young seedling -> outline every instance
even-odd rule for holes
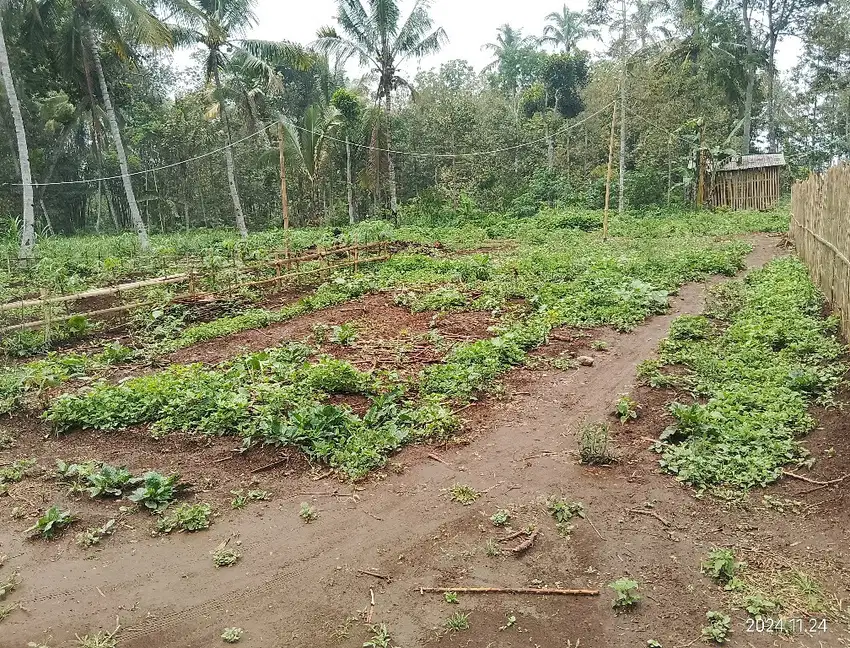
[[[754,594],[744,597],[744,606],[747,612],[756,619],[759,619],[766,615],[769,615],[779,610],[780,606],[777,602],[764,597],[760,594]]]
[[[725,589],[729,590],[736,589],[738,583],[735,577],[738,570],[742,568],[744,564],[736,561],[734,552],[730,549],[714,549],[708,555],[707,559],[702,563],[701,568],[702,572],[709,575],[718,582],[724,585]]]
[[[624,424],[630,420],[634,420],[637,419],[638,415],[639,404],[627,395],[622,395],[615,405],[615,413],[620,420],[621,424]]]
[[[646,643],[647,648],[663,648],[662,644],[658,641],[653,639],[647,641],[647,645]]]
[[[607,585],[609,588],[613,589],[616,595],[615,599],[612,604],[613,609],[620,611],[630,609],[640,601],[641,597],[637,592],[639,585],[637,581],[626,578],[621,578]]]
[[[119,625],[113,632],[109,633],[99,632],[93,635],[86,635],[82,637],[76,634],[76,645],[80,648],[117,648],[118,642],[116,636],[121,627]]]
[[[459,604],[458,596],[456,592],[445,592],[444,594],[445,602],[451,604]]]
[[[231,507],[234,509],[239,509],[243,508],[251,501],[267,501],[271,499],[271,493],[264,490],[249,490],[246,495],[243,489],[231,490],[230,493],[235,496],[231,501]]]
[[[489,518],[494,526],[499,527],[505,526],[510,520],[511,516],[509,511],[505,509],[499,509]]]
[[[709,623],[701,629],[701,636],[708,641],[712,641],[718,644],[722,644],[726,642],[731,628],[731,617],[716,611],[710,611],[705,615]]]
[[[449,631],[456,632],[469,629],[469,620],[470,613],[456,612],[446,620],[444,625]]]
[[[387,626],[383,623],[378,625],[374,625],[369,628],[373,635],[370,639],[363,643],[363,648],[389,648],[391,639]]]
[[[451,500],[460,503],[465,506],[467,506],[475,502],[480,496],[480,492],[468,485],[456,483],[450,488],[450,496]]]
[[[314,507],[310,506],[307,502],[302,502],[299,513],[299,517],[306,523],[310,523],[316,520],[319,516]]]
[[[334,342],[342,346],[349,346],[358,338],[358,332],[354,325],[350,323],[346,323],[332,328],[331,339]]]
[[[506,621],[505,625],[499,627],[499,630],[502,631],[510,628],[515,625],[517,620],[515,616],[506,614]]]
[[[145,473],[142,477],[131,479],[130,484],[139,486],[127,497],[131,501],[143,505],[153,513],[160,513],[173,502],[182,486],[179,482],[179,474],[174,474],[166,477],[159,473],[152,471]]]
[[[221,639],[226,643],[230,644],[234,644],[240,641],[244,633],[244,632],[241,628],[233,627],[225,628],[221,635]]]
[[[89,548],[100,543],[102,539],[114,533],[116,523],[115,519],[110,519],[102,527],[91,527],[78,534],[75,541],[77,545],[83,548]]]
[[[606,351],[610,348],[607,342],[603,340],[596,340],[591,343],[591,348],[596,351]]]
[[[238,561],[242,557],[240,553],[232,549],[222,547],[214,551],[212,557],[215,567],[225,567],[235,565]]]
[[[75,520],[75,516],[68,510],[60,510],[57,505],[53,505],[38,519],[36,523],[25,531],[34,537],[39,536],[45,539],[50,540]]]
[[[18,573],[16,571],[4,581],[0,582],[0,601],[2,601],[13,591],[17,588],[21,581]]]

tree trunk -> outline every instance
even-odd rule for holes
[[[242,239],[247,239],[248,232],[235,178],[235,166],[232,153],[232,148],[231,133],[224,100],[222,94],[219,72],[217,68],[214,75],[214,80],[218,97],[220,113],[222,119],[225,127],[226,141],[226,147],[224,151],[229,189],[234,208],[237,227]]]
[[[43,213],[48,231],[51,235],[55,235],[55,231],[52,225],[52,223],[45,205],[44,201],[40,199],[40,206]]]
[[[2,17],[0,17],[0,70],[14,122],[23,196],[22,227],[22,232],[19,256],[23,259],[33,258],[35,244],[35,217],[33,189],[28,147],[22,114],[11,72],[3,31]]]
[[[549,123],[546,120],[545,125],[545,137],[547,144],[547,170],[551,173],[554,169],[554,156],[555,152],[554,147],[554,140],[550,133]]]
[[[255,124],[255,128],[259,129],[262,125],[259,120],[259,115],[257,106],[252,94],[249,91],[246,95],[252,119]],[[272,146],[271,140],[267,128],[265,128],[260,131],[261,137],[267,148],[271,148]]]
[[[625,180],[626,140],[626,112],[625,108],[626,94],[627,68],[627,13],[626,0],[622,0],[622,19],[623,23],[622,40],[620,92],[620,141],[619,164],[619,191],[618,214],[623,215],[625,206],[624,198]]]
[[[394,224],[398,226],[398,209],[397,196],[396,175],[394,159],[391,151],[392,147],[391,128],[391,91],[388,86],[385,91],[386,129],[386,141],[388,169],[389,194],[390,200],[390,208]]]
[[[752,138],[752,113],[754,97],[755,82],[754,48],[749,5],[748,0],[742,0],[742,19],[745,31],[746,49],[746,70],[747,82],[745,96],[743,122],[743,138],[741,151],[742,155],[749,155]]]
[[[769,28],[770,32],[769,41],[768,63],[767,78],[768,83],[767,98],[767,115],[768,137],[769,152],[775,153],[778,148],[775,107],[775,78],[776,74],[775,65],[775,54],[777,43],[777,36],[772,33],[773,29],[772,12],[769,16]]]
[[[141,250],[146,251],[150,248],[147,230],[142,219],[133,189],[129,171],[129,166],[115,111],[112,104],[99,53],[91,29],[87,27],[87,38],[100,88],[105,111],[116,150],[124,188],[132,222],[137,232]]]
[[[348,212],[350,225],[355,225],[356,220],[353,193],[352,173],[351,164],[351,151],[350,142],[348,137],[346,134],[346,166],[347,192]]]

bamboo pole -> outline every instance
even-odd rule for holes
[[[420,587],[415,589],[422,593],[441,593],[452,592],[460,594],[485,593],[527,594],[548,595],[599,596],[599,589],[565,589],[543,588],[514,588],[492,587],[451,587],[447,588],[439,587]]]
[[[284,128],[282,120],[278,126],[279,146],[281,195],[283,222],[285,241],[285,253],[287,260],[290,255],[289,213],[286,174],[285,167],[285,159]]]
[[[609,152],[606,181],[605,203],[604,207],[603,224],[603,242],[607,241],[608,233],[609,208],[610,204],[610,193],[613,164],[614,140],[615,128],[617,109],[617,104],[615,100],[612,114],[612,118],[609,142]]]

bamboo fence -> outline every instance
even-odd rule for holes
[[[768,210],[776,207],[780,195],[781,183],[781,167],[777,166],[757,168],[739,169],[718,172],[714,182],[711,203],[717,207],[724,207],[736,210]]]
[[[185,292],[172,296],[171,302],[195,301],[229,295],[241,288],[264,288],[270,292],[282,290],[285,284],[296,283],[303,277],[314,275],[329,277],[332,272],[350,268],[356,272],[360,266],[389,259],[392,254],[388,241],[377,242],[320,249],[292,257],[284,252],[273,252],[268,260],[250,264],[235,265],[230,284],[225,289],[208,292],[199,291],[197,285],[202,278],[202,270],[192,264],[186,273],[169,275],[88,290],[72,294],[50,295],[42,293],[42,297],[0,304],[0,316],[20,313],[20,323],[0,328],[0,334],[8,334],[17,331],[45,329],[78,315],[88,318],[101,317],[125,312],[149,305],[144,299],[92,310],[78,309],[73,306],[98,298],[107,298],[118,302],[142,289],[167,285],[186,284]],[[66,311],[61,314],[51,313],[49,309],[61,306]],[[42,319],[32,319],[32,314],[40,311],[46,314]]]
[[[844,338],[850,340],[850,165],[844,164],[830,168],[825,174],[814,174],[804,181],[798,181],[792,188],[792,212],[790,236],[796,247],[798,255],[808,268],[812,279],[841,318],[841,325]]]

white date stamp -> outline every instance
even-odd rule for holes
[[[751,633],[766,633],[787,634],[810,633],[808,634],[820,633],[824,633],[828,631],[828,623],[826,618],[778,618],[762,617],[760,618],[748,618],[746,624],[746,632]]]

